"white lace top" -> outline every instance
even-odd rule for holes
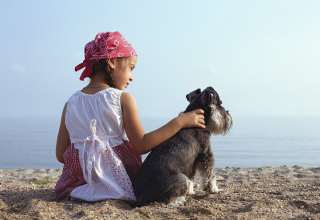
[[[78,142],[82,142],[87,137],[91,134],[90,127],[90,121],[95,118],[97,122],[97,135],[111,147],[121,144],[123,141],[128,139],[123,127],[121,106],[120,99],[122,91],[114,88],[108,88],[93,94],[87,94],[80,91],[71,96],[67,103],[67,107],[65,119],[71,142],[77,146]]]
[[[65,122],[71,141],[75,148],[79,150],[79,158],[84,178],[87,184],[76,187],[71,193],[72,197],[88,201],[96,201],[108,199],[114,199],[135,200],[131,181],[127,174],[123,164],[116,154],[112,149],[112,147],[122,144],[124,140],[128,139],[123,127],[121,106],[120,99],[122,91],[114,88],[108,88],[93,94],[87,94],[80,91],[71,96],[67,103]]]

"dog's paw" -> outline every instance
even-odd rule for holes
[[[216,178],[215,176],[209,183],[208,188],[209,193],[217,193],[223,191],[219,189],[217,185]]]
[[[209,193],[218,193],[224,191],[220,189],[216,186],[212,187],[210,187]]]
[[[187,194],[192,195],[196,194],[195,193],[194,189],[194,185],[193,181],[189,180],[187,180]]]
[[[205,189],[205,192],[209,194],[220,193],[218,192],[224,191],[220,189],[216,186],[212,186],[208,185]]]
[[[168,205],[172,207],[178,207],[184,205],[184,204],[186,201],[186,197],[184,196],[180,196],[178,197],[177,197],[171,201]]]

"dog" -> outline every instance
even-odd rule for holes
[[[218,94],[212,87],[208,87],[204,90],[198,89],[189,93],[186,97],[189,103],[185,111],[186,112],[201,108],[204,112],[206,128],[188,128],[182,129],[174,136],[156,147],[150,152],[133,182],[133,186],[137,201],[136,206],[142,206],[152,202],[163,202],[175,205],[179,205],[184,203],[187,194],[194,194],[194,178],[197,171],[201,179],[201,184],[200,189],[204,190],[209,193],[214,193],[219,191],[216,182],[216,178],[214,172],[214,158],[210,144],[210,136],[213,134],[226,134],[232,126],[232,118],[228,111],[225,110]]]

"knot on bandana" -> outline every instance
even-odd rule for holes
[[[103,32],[97,34],[94,40],[90,41],[85,45],[84,52],[85,57],[82,63],[78,64],[75,68],[75,71],[79,71],[81,69],[85,68],[80,76],[80,80],[84,80],[84,78],[92,76],[92,66],[98,61],[102,59],[108,59],[126,57],[135,56],[137,55],[135,49],[124,38],[119,32]]]

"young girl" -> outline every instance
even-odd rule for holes
[[[64,164],[62,174],[54,188],[58,199],[71,197],[88,201],[94,201],[110,199],[135,200],[131,183],[142,164],[140,155],[146,153],[161,143],[176,134],[180,129],[188,127],[205,127],[204,122],[203,110],[199,109],[188,113],[182,113],[160,128],[145,134],[138,116],[138,111],[134,97],[130,94],[123,91],[133,80],[132,71],[137,63],[137,56],[135,50],[122,36],[119,32],[107,32],[97,34],[94,40],[85,45],[85,60],[74,68],[77,71],[84,68],[79,80],[89,77],[90,81],[88,85],[71,96],[64,107],[57,139],[56,154],[58,161]]]

